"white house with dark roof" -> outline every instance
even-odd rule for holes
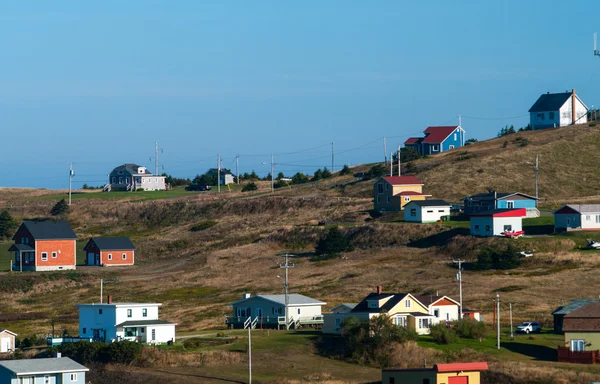
[[[154,175],[145,167],[136,164],[126,163],[113,169],[109,175],[109,181],[104,187],[103,191],[135,191],[141,189],[145,191],[162,190],[166,190],[165,176]]]
[[[458,320],[460,312],[460,303],[447,296],[429,295],[420,295],[415,297],[416,299],[427,307],[430,315],[434,315],[433,324],[442,323],[446,323]]]
[[[105,342],[109,343],[114,341],[127,340],[153,344],[159,344],[175,341],[175,324],[170,322],[159,319],[159,308],[162,303],[112,303],[112,297],[108,296],[107,303],[77,304],[79,311],[79,338],[91,338],[95,341]]]
[[[549,128],[566,126],[576,124],[582,124],[587,122],[587,116],[588,108],[576,94],[575,89],[570,92],[558,93],[549,93],[540,96],[533,106],[529,109],[531,130],[535,130]]]
[[[554,222],[555,230],[561,231],[576,230],[600,230],[600,204],[567,204],[553,212],[554,216]]]
[[[226,323],[228,327],[235,328],[243,328],[244,322],[250,318],[254,323],[253,327],[264,328],[274,328],[285,327],[285,309],[286,303],[284,294],[270,295],[258,295],[244,294],[242,300],[237,301],[228,305],[232,307],[232,316],[226,317]],[[323,323],[322,308],[327,303],[299,294],[288,294],[288,316],[290,325],[293,329],[302,326],[319,326]]]
[[[56,358],[43,358],[12,360],[0,361],[0,383],[5,384],[58,384],[62,383],[77,384],[87,384],[85,377],[89,369],[67,357],[58,357]]]
[[[348,313],[352,311],[352,309],[354,309],[358,303],[343,303],[329,309],[330,314],[331,313]]]
[[[442,217],[449,216],[451,205],[443,200],[413,200],[404,206],[404,220],[408,222],[428,223],[440,221]]]

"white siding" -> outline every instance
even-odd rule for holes
[[[434,318],[433,323],[435,324],[439,322],[452,321],[458,320],[459,314],[459,305],[441,305],[439,306],[430,306],[430,311],[429,309],[431,315],[435,315],[435,311],[438,310],[438,315]]]
[[[100,337],[105,336],[107,342],[117,339],[117,330],[115,326],[126,321],[137,320],[158,320],[158,303],[149,303],[147,304],[126,305],[116,304],[105,304],[79,305],[79,336],[89,338],[93,337],[93,329],[105,330],[105,334],[101,334]],[[132,317],[127,317],[127,309],[132,309]],[[142,309],[147,308],[147,317],[143,317]],[[86,332],[84,333],[84,327]]]
[[[407,204],[404,208],[405,213],[404,216],[404,220],[408,222],[418,222],[423,223],[436,222],[440,220],[442,216],[450,215],[450,206],[430,206],[422,207],[415,203],[413,202]]]
[[[493,220],[494,225],[493,227],[495,236],[500,236],[505,231],[504,226],[508,225],[511,226],[510,231],[522,231],[522,217],[494,217]]]
[[[572,124],[572,95],[560,109],[560,126],[567,126]],[[582,104],[580,100],[576,97],[576,114],[577,124],[582,124],[587,123],[587,108]]]
[[[238,308],[245,309],[245,317],[248,317],[248,310],[249,310],[252,318],[257,317],[262,310],[262,317],[275,317],[284,316],[285,312],[285,305],[257,296],[253,296],[243,301],[235,304],[233,308],[232,316],[238,316]],[[288,307],[288,311],[289,317],[294,319],[303,318],[310,318],[322,315],[321,305],[294,305],[290,304]],[[300,314],[298,314],[298,310],[300,310]]]

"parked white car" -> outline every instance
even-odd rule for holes
[[[537,332],[541,332],[541,324],[538,322],[523,322],[522,324],[516,327],[516,332],[521,333],[525,333],[527,334]]]

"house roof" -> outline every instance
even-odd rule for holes
[[[526,208],[518,208],[516,209],[496,209],[480,212],[472,213],[471,216],[482,216],[503,217],[526,217]]]
[[[589,331],[600,332],[600,302],[591,302],[579,308],[564,316],[563,325],[563,331]]]
[[[412,295],[405,293],[383,293],[379,294],[375,293],[371,293],[360,302],[352,309],[351,313],[375,313],[386,312],[390,310],[394,307],[400,302],[408,296],[412,297],[414,299],[418,302],[422,304],[418,299]],[[381,307],[377,308],[369,308],[368,301],[376,300],[380,300],[384,299],[390,297]],[[419,312],[419,316],[427,314],[420,314]]]
[[[449,206],[451,205],[443,200],[414,200],[407,204],[407,205],[411,204],[415,204],[421,207],[434,207]],[[399,194],[402,195],[402,193]]]
[[[452,372],[479,371],[488,370],[488,366],[487,362],[470,362],[468,363],[461,363],[441,364],[437,364],[430,368],[417,368],[395,369],[384,369],[383,372],[411,372],[415,371],[444,372]]]
[[[410,137],[412,138],[408,138],[404,143],[404,145],[407,145],[418,144],[422,142],[423,138],[419,137]]]
[[[420,192],[412,191],[403,191],[399,193],[398,192],[397,196],[430,196],[432,195],[425,194]]]
[[[5,333],[13,334],[11,335],[17,336],[17,334],[13,332],[6,329],[0,329],[0,333],[7,332]]]
[[[477,310],[464,308],[462,310],[463,313],[478,313],[481,311]]]
[[[136,248],[128,237],[101,237],[97,238],[91,238],[88,244],[93,241],[100,250],[135,250]]]
[[[556,213],[566,207],[567,207],[581,214],[586,213],[599,213],[600,211],[600,204],[568,204],[564,206],[553,212]]]
[[[392,185],[423,185],[423,184],[420,180],[413,176],[385,176],[381,178],[383,179]]]
[[[78,238],[68,223],[64,220],[58,221],[44,220],[46,221],[25,221],[20,225],[28,230],[35,240],[74,240]],[[14,241],[16,237],[16,233],[13,239]]]
[[[127,163],[114,168],[111,173],[122,171],[125,171],[133,175],[152,175],[152,173],[145,167],[135,164],[131,163]],[[138,172],[139,167],[140,168],[144,168],[144,173],[140,174]]]
[[[123,322],[119,324],[115,325],[115,327],[129,327],[138,326],[159,325],[175,325],[175,323],[170,322],[162,320],[154,319],[156,320],[131,320]]]
[[[477,200],[488,199],[492,199],[494,198],[494,194],[496,195],[496,199],[501,200],[506,199],[510,197],[515,195],[519,195],[532,199],[537,200],[537,198],[536,197],[519,192],[504,193],[491,191],[493,192],[480,193],[467,197],[467,199]]]
[[[329,309],[332,310],[339,307],[346,307],[352,309],[359,303],[342,303],[338,305],[331,308]]]
[[[425,131],[426,137],[422,141],[422,143],[438,144],[441,143],[456,130],[460,126],[429,126]]]
[[[419,296],[414,296],[417,300],[423,304],[428,307],[435,303],[445,299],[450,301],[457,305],[461,305],[459,303],[452,299],[446,296],[423,295],[422,295],[417,295]]]
[[[556,111],[560,109],[567,101],[572,94],[571,92],[566,92],[562,93],[552,93],[542,94],[534,104],[529,110],[529,112],[535,112]]]
[[[552,315],[566,315],[590,303],[600,301],[599,299],[574,299],[565,305],[558,307],[554,312],[553,310]]]
[[[162,303],[146,303],[124,302],[114,302],[112,303],[102,303],[80,304],[76,304],[77,307],[98,306],[104,306],[109,307],[107,306],[122,307],[145,307],[162,306]]]
[[[63,357],[59,358],[42,358],[30,359],[12,360],[0,361],[0,365],[18,376],[25,375],[59,373],[78,372],[84,372],[89,371],[89,369],[67,357]]]
[[[288,305],[298,306],[299,305],[326,305],[326,303],[300,294],[288,294]],[[230,305],[234,305],[241,302],[254,298],[262,298],[280,304],[285,305],[285,294],[278,294],[276,295],[255,295],[245,299],[240,300],[230,304]]]
[[[596,318],[600,319],[600,301],[594,301],[584,305],[573,311],[565,316],[565,318]]]
[[[9,247],[8,251],[11,252],[20,251],[18,252],[25,251],[29,251],[27,252],[35,251],[35,248],[27,244],[13,244]]]

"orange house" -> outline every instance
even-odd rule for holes
[[[46,220],[44,221],[26,221],[22,223],[13,238],[14,244],[9,248],[8,252],[14,252],[14,260],[13,269],[22,271],[26,270],[35,271],[68,270],[72,270],[76,268],[76,242],[77,238],[67,221],[54,221]]]
[[[101,237],[90,239],[84,248],[86,255],[86,265],[109,266],[120,266],[133,265],[135,256],[135,247],[129,238],[125,237]]]
[[[424,184],[420,180],[413,176],[385,176],[379,178],[373,185],[374,211],[401,211],[405,205],[414,200],[424,200],[432,195],[424,194],[422,190]]]

